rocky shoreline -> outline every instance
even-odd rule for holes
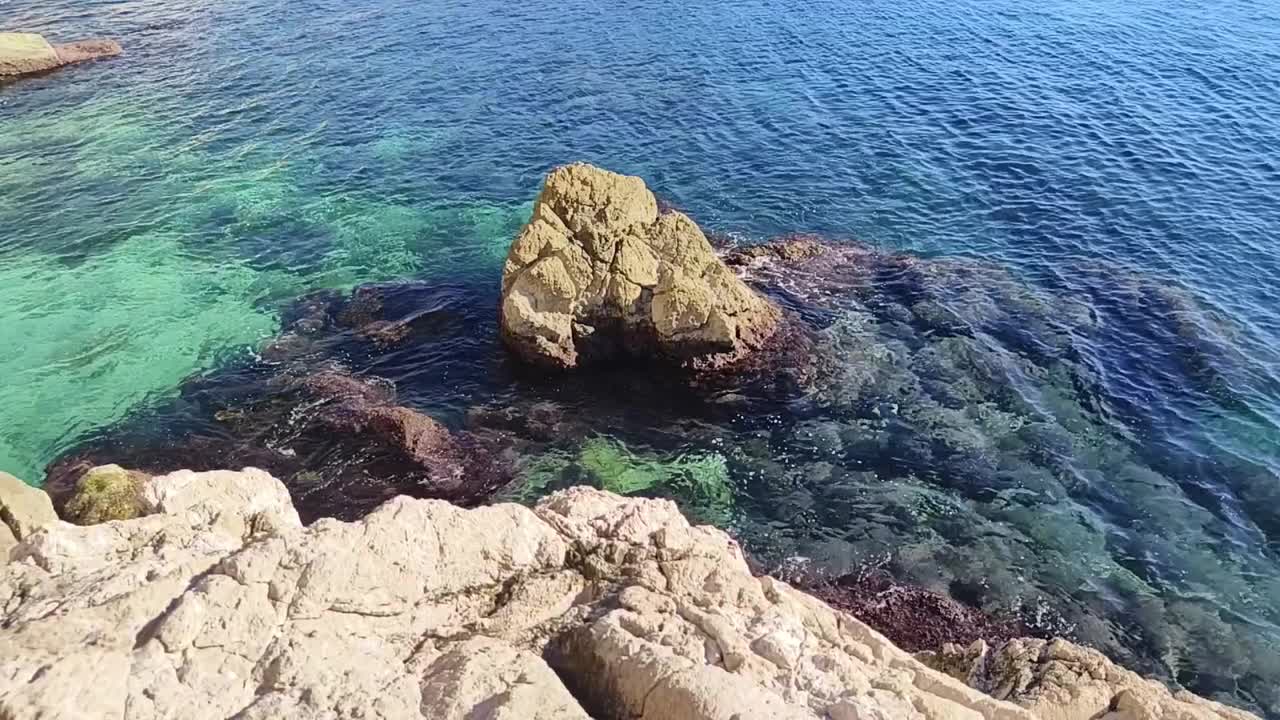
[[[1013,640],[996,648],[947,646],[915,658],[857,619],[770,577],[752,575],[736,542],[719,529],[690,525],[671,501],[625,498],[585,487],[552,494],[532,509],[509,503],[465,510],[441,501],[394,498],[357,523],[323,520],[304,528],[283,484],[260,470],[176,473],[136,483],[141,517],[79,527],[59,520],[42,492],[0,475],[0,527],[10,534],[0,581],[0,713],[6,718],[326,718],[750,720],[754,718],[1058,720],[1242,720],[1253,716],[1138,678],[1094,652],[1061,640]]]
[[[796,236],[757,247],[717,249],[689,218],[660,205],[640,180],[577,164],[553,171],[508,258],[496,311],[454,288],[408,282],[311,293],[286,310],[280,334],[252,362],[186,381],[172,411],[189,424],[157,436],[146,416],[88,441],[51,464],[42,493],[0,476],[0,554],[6,553],[3,630],[23,651],[0,672],[0,709],[40,707],[55,715],[89,699],[62,687],[99,660],[119,666],[104,705],[83,717],[170,717],[191,703],[210,703],[209,717],[556,717],[635,718],[1244,718],[1253,716],[1147,681],[1045,629],[877,574],[754,573],[736,542],[722,531],[690,526],[668,497],[694,518],[728,528],[737,498],[728,473],[768,480],[754,491],[783,509],[798,496],[830,525],[856,526],[869,501],[828,480],[843,462],[892,492],[888,478],[921,473],[982,499],[1008,491],[1011,512],[1067,494],[1053,479],[1074,440],[999,384],[1002,367],[972,337],[989,332],[1020,348],[1019,373],[1089,387],[1068,363],[1071,332],[1089,332],[1089,317],[1048,307],[995,268],[937,262]],[[516,388],[502,397],[473,398],[450,421],[429,414],[378,373],[388,358],[432,370],[454,367],[439,348],[491,326],[512,354],[463,371]],[[673,424],[708,451],[665,457],[627,447],[668,434]],[[936,498],[891,498],[874,512],[907,512],[911,524],[948,509]],[[782,466],[768,437],[779,431],[787,453],[802,446],[812,457],[795,469]],[[989,436],[1025,455],[1025,468],[995,467]],[[815,419],[815,405],[845,424]]]

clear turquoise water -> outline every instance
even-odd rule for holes
[[[1087,393],[1032,401],[1075,439],[1076,452],[1047,489],[1024,477],[1015,491],[1038,488],[1037,502],[993,502],[989,477],[965,471],[866,477],[848,431],[860,406],[833,390],[817,414],[768,437],[767,451],[783,468],[754,467],[724,448],[685,447],[699,463],[722,451],[739,501],[725,523],[769,546],[847,566],[885,556],[901,576],[990,603],[1022,593],[1071,618],[1081,636],[1214,697],[1280,714],[1280,322],[1280,9],[1266,2],[854,2],[535,4],[231,0],[223,3],[50,1],[6,3],[5,27],[45,32],[56,40],[110,34],[127,46],[126,57],[0,87],[0,467],[38,482],[45,464],[84,437],[174,397],[183,378],[240,362],[277,329],[285,303],[308,290],[379,280],[494,276],[547,168],[578,158],[639,175],[708,229],[750,241],[799,230],[922,254],[987,260],[1005,268],[1060,314],[1084,309],[1092,329],[1074,334],[1064,365],[1089,380]],[[825,462],[832,486],[860,494],[849,515],[812,512],[832,500],[815,487],[787,497],[762,490],[752,473],[817,472]],[[427,369],[389,361],[378,368],[425,410],[459,403]],[[838,323],[831,342],[848,344],[850,368],[868,365],[872,340],[898,352],[885,321],[871,335]],[[997,441],[986,410],[970,428],[999,465],[1017,454]],[[981,336],[991,356],[1028,354],[1012,332]],[[839,453],[802,444],[825,429],[846,434]],[[1025,397],[1045,378],[1005,386]]]

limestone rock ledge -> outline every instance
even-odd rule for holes
[[[26,519],[0,570],[0,718],[337,718],[742,720],[790,718],[845,720],[1019,720],[1098,717],[1039,700],[1024,708],[1016,691],[999,701],[925,665],[863,624],[772,578],[752,576],[736,543],[719,529],[691,526],[672,503],[576,488],[547,497],[534,509],[508,504],[464,510],[442,501],[395,498],[358,522],[322,520],[303,528],[282,484],[260,470],[174,474],[142,479],[143,517],[80,527],[49,518],[43,505]],[[1154,696],[1161,706],[1111,704],[1107,718],[1245,718],[1204,701],[1186,702],[1167,694]]]
[[[682,364],[720,366],[741,358],[762,346],[773,334],[781,313],[748,287],[722,262],[697,224],[679,211],[659,211],[657,200],[640,178],[621,175],[581,163],[557,168],[549,174],[529,220],[510,248],[502,278],[501,333],[509,348],[529,362],[560,368],[570,368],[622,355],[673,360]]]

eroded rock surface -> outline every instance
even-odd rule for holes
[[[28,485],[21,480],[7,473],[0,472],[0,563],[6,562],[10,552],[21,540],[29,536],[45,525],[56,523],[58,519],[51,501],[45,493]]]
[[[776,308],[745,285],[717,256],[704,234],[690,218],[676,211],[659,212],[657,200],[640,178],[618,175],[583,163],[558,168],[549,174],[530,219],[510,249],[504,270],[501,306],[501,332],[508,346],[528,361],[565,369],[620,355],[662,358],[684,363],[717,365],[739,359],[762,346],[774,331],[780,317]]]
[[[356,523],[325,519],[303,528],[282,484],[260,470],[174,474],[144,480],[147,516],[86,527],[56,522],[24,536],[0,571],[0,714],[7,718],[535,718],[540,720],[830,718],[835,720],[1092,718],[1072,705],[1023,707],[994,699],[926,666],[857,620],[770,578],[752,576],[735,542],[718,529],[691,526],[670,501],[623,498],[585,487],[552,494],[536,507],[501,505],[465,510],[442,501],[396,498]]]

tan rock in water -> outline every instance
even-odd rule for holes
[[[92,39],[56,45],[55,49],[62,64],[72,64],[117,56],[122,53],[122,48],[117,42],[107,39]]]
[[[113,40],[99,39],[82,41],[53,46],[42,35],[31,33],[0,33],[0,79],[49,71],[66,65],[119,55],[122,51],[120,45]]]
[[[514,241],[504,267],[500,330],[509,347],[528,361],[565,369],[620,355],[660,358],[687,364],[720,364],[738,359],[758,348],[773,334],[779,319],[779,310],[742,283],[722,262],[694,221],[677,211],[659,212],[657,201],[640,178],[620,175],[582,163],[557,168],[548,175],[529,222]]]

